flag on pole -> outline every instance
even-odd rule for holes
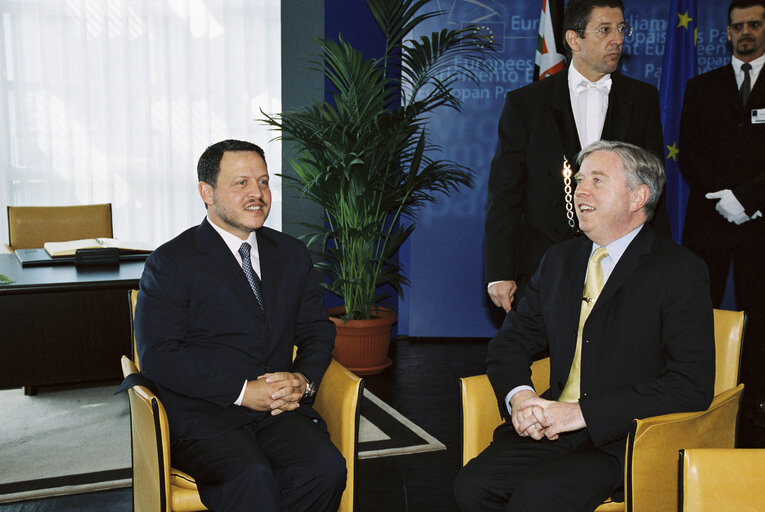
[[[678,144],[683,99],[687,81],[696,75],[698,26],[696,0],[671,0],[660,84],[660,100],[665,150],[666,192],[666,202],[673,238],[678,244],[681,240],[688,194],[688,185],[680,173],[678,163],[678,156],[681,149]]]
[[[563,0],[542,0],[542,7],[539,25],[539,32],[536,51],[534,74],[534,81],[556,73],[565,67],[565,53],[562,41],[563,11]]]

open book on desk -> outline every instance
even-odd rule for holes
[[[147,254],[153,251],[153,248],[147,244],[142,242],[125,241],[112,238],[96,238],[94,239],[86,239],[62,242],[48,242],[44,243],[44,249],[50,256],[54,258],[70,256],[74,256],[77,250],[81,249],[108,248],[115,248],[119,249],[121,254]]]

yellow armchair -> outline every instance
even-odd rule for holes
[[[186,473],[171,467],[170,458],[168,420],[163,406],[154,393],[144,386],[134,386],[128,390],[130,399],[133,454],[133,488],[135,512],[153,512],[160,510],[187,512],[207,510],[201,502],[194,479]],[[363,390],[363,379],[355,375],[333,359],[323,377],[315,398],[313,407],[325,421],[332,442],[345,458],[347,471],[346,486],[338,512],[352,512],[354,506],[360,398]],[[139,372],[139,366],[127,357],[122,356],[123,376]],[[130,291],[131,321],[134,315],[138,291]],[[133,341],[133,358],[138,361],[134,336]],[[159,508],[163,502],[166,508]]]
[[[716,358],[715,398],[707,411],[671,414],[635,420],[627,442],[625,470],[625,503],[606,501],[598,508],[599,512],[631,510],[656,512],[677,510],[677,451],[682,448],[734,448],[738,414],[743,384],[738,385],[741,347],[746,320],[745,312],[714,310]],[[502,422],[493,390],[486,375],[461,378],[463,466],[490,444],[494,429]],[[541,394],[549,388],[549,359],[545,358],[532,364],[532,381],[537,392]]]
[[[169,427],[167,416],[161,402],[151,390],[141,384],[128,388],[131,416],[131,430],[133,465],[133,487],[134,511],[139,512],[154,512],[161,510],[190,512],[208,510],[201,502],[194,479],[187,474],[171,467]],[[315,399],[314,407],[326,422],[331,440],[346,459],[347,481],[339,512],[349,512],[353,510],[359,417],[359,401],[364,381],[333,360],[323,378]],[[121,362],[124,376],[139,373],[134,362],[124,355]]]
[[[683,512],[716,512],[721,511],[754,512],[763,510],[762,488],[765,483],[765,449],[686,449],[680,451],[680,465],[679,470],[680,482],[679,510]]]

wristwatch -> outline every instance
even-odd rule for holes
[[[302,376],[306,383],[306,388],[304,393],[302,397],[301,396],[301,401],[311,400],[316,394],[316,387],[315,382],[311,381],[300,372],[295,372]]]

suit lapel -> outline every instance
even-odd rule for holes
[[[750,115],[750,110],[757,107],[762,108],[765,103],[765,73],[760,69],[760,74],[751,91],[747,101],[746,110],[747,117]]]
[[[570,296],[566,297],[568,303],[576,304],[573,309],[575,318],[574,326],[578,326],[578,321],[581,305],[588,262],[592,249],[592,243],[587,237],[580,237],[581,243],[577,248],[570,262],[571,266],[565,277],[566,280],[565,289],[570,291]]]
[[[649,227],[644,225],[644,226],[622,255],[612,272],[596,302],[591,314],[593,314],[613,297],[622,286],[643,264],[644,260],[650,252],[655,235]]]
[[[235,296],[245,304],[254,314],[263,315],[258,302],[241,267],[221,237],[209,224],[206,218],[196,230],[197,249],[202,253],[201,261],[203,266],[207,268],[210,273],[218,277],[221,283],[229,288]]]
[[[743,112],[744,108],[740,101],[739,90],[732,65],[728,64],[725,68],[724,74],[722,75],[720,101],[726,103],[721,108],[726,109],[732,112]],[[758,89],[759,78],[748,100],[748,104],[753,100],[754,92]]]
[[[261,271],[261,280],[265,313],[267,318],[270,318],[273,313],[278,296],[278,288],[276,283],[282,282],[281,276],[283,272],[283,261],[279,259],[276,243],[264,228],[256,231]]]
[[[544,80],[554,80],[552,98],[549,106],[555,132],[558,137],[560,142],[560,146],[564,148],[565,156],[570,164],[574,167],[576,154],[581,150],[579,138],[571,104],[568,86],[568,74],[567,69]]]
[[[563,318],[560,318],[561,324],[569,334],[566,338],[572,341],[564,345],[566,352],[566,368],[569,368],[573,360],[576,344],[577,334],[587,267],[592,248],[592,242],[583,235],[580,239],[581,243],[577,246],[568,263],[568,268],[562,279],[561,288],[565,294],[562,301],[563,304],[569,305],[563,312]]]
[[[626,140],[634,107],[634,99],[630,91],[625,90],[626,84],[621,75],[617,73],[612,73],[612,86],[609,95],[609,101],[603,128],[601,139],[606,140]]]

